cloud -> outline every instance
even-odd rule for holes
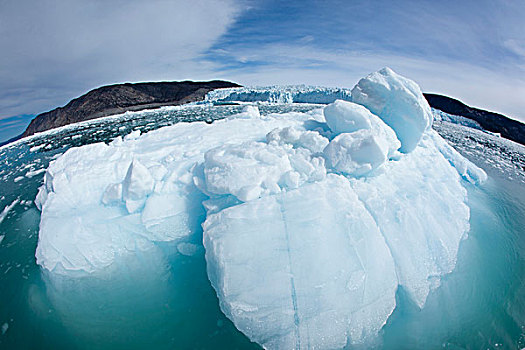
[[[22,133],[25,129],[30,120],[35,116],[32,115],[22,115],[13,117],[5,118],[0,118],[1,125],[0,130],[0,142],[7,140]]]
[[[48,0],[40,1],[0,1],[0,106],[0,116],[41,112],[64,104],[72,98],[100,85],[130,81],[174,80],[185,79],[212,79],[216,65],[197,58],[225,33],[242,10],[240,5],[231,0],[217,1],[194,0],[190,1],[131,0],[101,1]]]
[[[506,48],[516,55],[522,58],[525,58],[525,41],[522,41],[514,39],[506,39],[503,44]]]
[[[494,1],[490,0],[440,1],[342,1],[336,0],[318,1],[284,2],[268,0],[260,3],[250,11],[243,14],[230,29],[206,54],[210,62],[221,63],[223,75],[245,84],[290,84],[297,83],[351,86],[361,77],[384,66],[389,66],[420,83],[425,91],[438,92],[458,98],[469,104],[503,113],[525,121],[525,79],[523,18],[525,18],[525,2],[516,0]]]

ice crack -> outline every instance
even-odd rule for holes
[[[301,349],[300,325],[300,321],[298,312],[297,297],[293,272],[292,265],[292,261],[290,245],[289,229],[288,228],[284,207],[283,194],[281,193],[277,200],[285,234],[286,243],[289,268],[291,291],[291,295],[294,312],[294,321],[295,329],[294,331],[296,339],[296,349]]]

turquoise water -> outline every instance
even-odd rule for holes
[[[119,271],[102,279],[88,278],[67,278],[48,275],[36,265],[34,255],[37,243],[40,213],[32,203],[43,176],[42,171],[53,158],[70,147],[93,142],[108,141],[137,129],[146,131],[181,121],[206,120],[238,112],[241,106],[220,106],[145,113],[114,120],[97,121],[0,150],[0,210],[17,200],[16,204],[0,224],[0,235],[4,237],[0,243],[0,349],[244,349],[257,348],[222,315],[214,292],[207,279],[203,248],[190,257],[174,253],[176,248],[168,244],[157,246],[167,254],[150,251],[115,268]],[[420,311],[405,298],[401,289],[398,293],[398,306],[380,335],[375,347],[387,349],[520,349],[525,347],[525,182],[516,173],[512,176],[486,161],[486,149],[473,147],[469,156],[487,170],[491,179],[480,188],[467,185],[471,210],[471,233],[461,244],[456,270],[442,280],[441,286],[430,295],[424,308]],[[260,106],[262,113],[288,110],[307,111],[316,106]],[[197,233],[194,243],[201,242]]]
[[[402,293],[398,293],[398,306],[384,330],[385,348],[404,349],[408,348],[485,349],[522,349],[525,345],[525,186],[515,184],[493,173],[489,182],[480,190],[469,186],[469,202],[471,209],[471,231],[468,238],[461,243],[456,269],[442,280],[441,286],[430,295],[424,308],[420,311],[404,299]]]

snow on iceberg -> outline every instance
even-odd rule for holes
[[[476,184],[485,180],[486,174],[455,151],[429,127],[432,117],[417,84],[385,68],[360,81],[354,90],[353,102],[337,101],[325,107],[323,112],[260,115],[256,106],[247,106],[242,113],[213,123],[181,123],[144,134],[115,140],[110,144],[97,144],[71,149],[50,164],[35,202],[42,211],[36,262],[53,274],[99,274],[143,251],[154,251],[161,242],[174,242],[173,251],[188,254],[197,249],[186,241],[202,232],[209,279],[219,298],[221,309],[245,335],[266,348],[341,348],[349,344],[363,344],[374,339],[396,306],[395,293],[400,285],[417,306],[423,307],[430,291],[439,285],[440,277],[454,270],[459,243],[469,231],[469,209],[461,177]]]

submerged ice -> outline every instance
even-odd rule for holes
[[[389,69],[384,69],[360,80],[346,101],[338,100],[321,109],[306,113],[261,114],[256,106],[247,106],[242,113],[208,124],[203,122],[181,123],[141,135],[137,133],[116,139],[109,144],[99,143],[71,149],[50,164],[35,202],[42,211],[36,258],[38,263],[53,275],[85,276],[102,274],[143,251],[154,251],[161,242],[173,242],[180,254],[191,255],[201,248],[190,242],[191,238],[202,232],[209,279],[219,298],[221,310],[250,339],[267,348],[336,348],[373,341],[395,308],[397,290],[401,286],[416,305],[423,307],[430,290],[438,286],[441,277],[454,269],[459,244],[469,231],[469,209],[462,179],[475,183],[485,181],[486,174],[459,154],[431,129],[432,114],[417,85]],[[218,96],[234,98],[230,92],[217,92]]]

